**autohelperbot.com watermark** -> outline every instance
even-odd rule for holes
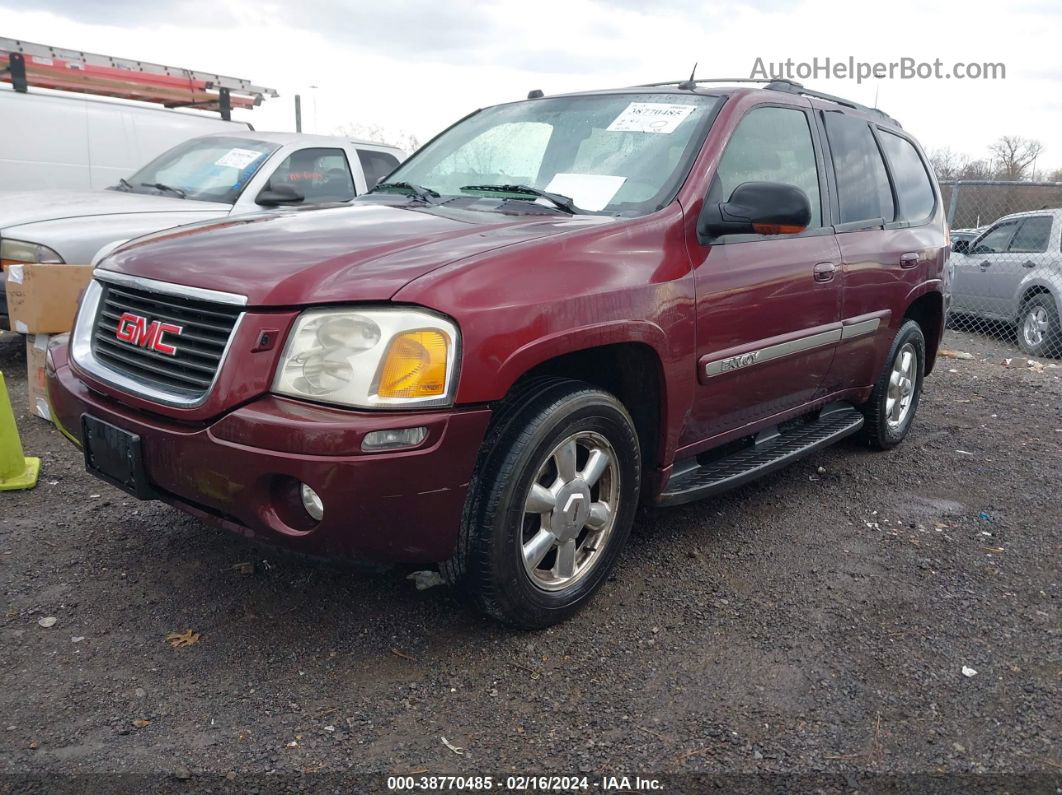
[[[939,58],[931,60],[921,60],[911,57],[903,57],[889,61],[864,61],[851,56],[845,58],[815,57],[808,61],[801,61],[790,58],[783,60],[772,60],[756,57],[749,78],[767,80],[851,79],[859,83],[869,80],[954,79],[976,79],[997,80],[1006,79],[1006,65],[1001,62],[946,62]]]

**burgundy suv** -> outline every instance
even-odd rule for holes
[[[668,506],[712,496],[858,431],[875,448],[891,448],[907,435],[941,338],[948,245],[939,191],[917,143],[885,114],[784,81],[735,89],[700,80],[532,99],[479,110],[437,136],[368,194],[334,208],[245,217],[169,230],[127,243],[103,259],[83,300],[71,340],[50,350],[49,389],[57,424],[84,452],[89,471],[142,499],[159,499],[223,528],[310,553],[436,565],[490,614],[514,625],[540,627],[557,621],[588,600],[608,574],[628,536],[639,504]]]

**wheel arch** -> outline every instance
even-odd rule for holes
[[[658,350],[646,341],[625,341],[586,346],[554,355],[531,366],[512,382],[506,393],[512,392],[529,379],[545,377],[559,377],[582,381],[612,394],[624,405],[635,424],[642,452],[643,495],[654,494],[659,488],[659,468],[666,454],[668,411],[668,392],[663,361]]]
[[[918,323],[922,330],[926,345],[925,375],[929,375],[932,371],[936,360],[944,327],[944,296],[939,290],[930,290],[914,298],[909,304],[903,315],[904,320],[913,320]]]

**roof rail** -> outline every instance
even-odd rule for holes
[[[658,87],[675,85],[680,88],[692,88],[698,84],[707,83],[715,84],[746,83],[763,84],[764,90],[772,90],[812,97],[829,101],[854,109],[878,115],[900,126],[898,122],[882,110],[866,106],[859,103],[830,94],[806,88],[801,83],[786,79],[750,78],[712,78],[708,79],[684,80],[667,81],[643,84],[643,87]]]
[[[277,90],[255,85],[245,79],[73,50],[0,37],[0,82],[10,82],[15,90],[25,94],[29,86],[152,102],[169,107],[191,107],[216,110],[228,121],[232,108],[250,108],[259,105],[265,97],[278,97]]]

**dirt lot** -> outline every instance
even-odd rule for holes
[[[45,422],[27,414],[22,340],[0,337],[0,366],[8,379],[25,449],[44,461],[38,488],[0,497],[0,772],[15,774],[126,772],[161,774],[167,786],[188,787],[228,774],[240,782],[302,772],[587,774],[770,772],[837,775],[842,783],[865,773],[990,774],[965,780],[968,790],[1026,772],[1046,792],[1062,784],[1062,657],[1060,561],[1062,550],[1062,367],[1034,369],[1003,339],[950,332],[944,347],[973,353],[974,359],[943,359],[927,385],[916,426],[902,448],[882,455],[845,443],[719,500],[664,512],[639,524],[616,573],[588,611],[542,634],[509,632],[469,611],[443,586],[418,593],[400,570],[374,574],[309,564],[212,529],[157,503],[139,504],[85,474],[79,453]],[[165,636],[189,629],[201,634],[194,645],[174,649]]]

